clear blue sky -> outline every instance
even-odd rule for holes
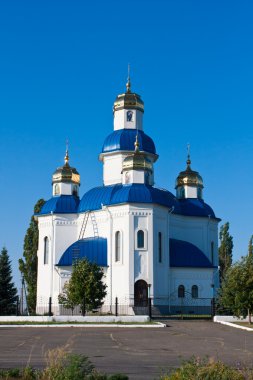
[[[252,217],[253,213],[252,195],[253,191],[253,128],[253,5],[251,1],[180,0],[110,1],[11,0],[0,2],[0,123],[1,223],[0,246],[6,245],[13,263],[15,281],[19,280],[17,261],[22,255],[23,239],[36,201],[41,197],[48,199],[51,195],[51,176],[56,167],[62,164],[66,138],[69,138],[71,162],[80,172],[82,181],[81,194],[102,182],[102,167],[97,158],[105,138],[112,130],[112,105],[117,94],[124,91],[127,74],[127,63],[132,65],[132,89],[141,95],[145,103],[144,129],[154,140],[160,157],[155,166],[156,185],[174,191],[175,178],[185,167],[187,142],[191,143],[192,168],[200,172],[204,180],[204,199],[224,222],[229,221],[234,239],[234,260],[246,253],[249,239],[253,231]]]

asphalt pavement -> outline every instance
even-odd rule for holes
[[[0,368],[22,367],[29,365],[38,368],[45,366],[45,358],[47,350],[57,347],[62,347],[67,350],[77,353],[81,353],[89,357],[98,370],[110,374],[119,372],[128,374],[130,380],[141,380],[158,379],[160,374],[179,366],[182,360],[188,359],[194,355],[202,358],[207,356],[235,366],[242,365],[253,367],[253,332],[235,329],[208,321],[166,321],[168,327],[159,329],[151,328],[84,328],[66,327],[56,328],[50,327],[46,328],[20,327],[16,328],[10,327],[0,328]]]

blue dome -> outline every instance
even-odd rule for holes
[[[62,255],[57,265],[58,266],[72,266],[73,262],[78,259],[83,259],[85,258],[92,263],[95,263],[100,266],[107,267],[107,239],[99,237],[97,238],[92,238],[87,238],[77,241],[68,247],[66,251]]]
[[[98,187],[91,190],[86,193],[81,200],[79,206],[78,211],[83,212],[101,209],[103,205],[113,205],[127,203],[152,203],[161,205],[170,208],[174,207],[174,213],[180,213],[180,208],[177,199],[168,191],[155,188],[149,185],[139,184],[124,185],[120,184],[115,185]]]
[[[71,195],[61,195],[59,196],[55,196],[48,200],[43,206],[39,214],[40,215],[44,215],[52,213],[77,213],[77,211],[79,203],[79,198],[75,196]]]
[[[191,243],[185,241],[174,239],[170,239],[169,248],[170,246],[170,267],[183,267],[206,268],[213,268],[213,265],[203,252],[197,247]]]
[[[135,146],[134,145],[136,137],[137,129],[121,129],[116,131],[115,131],[106,137],[104,144],[102,148],[102,153],[112,152],[120,150],[125,151],[134,151]],[[156,149],[153,140],[147,135],[142,131],[138,131],[138,137],[140,146],[140,150],[153,154],[156,154]]]
[[[199,199],[191,198],[187,198],[189,199],[183,199],[179,200],[180,205],[181,209],[181,214],[187,216],[194,216],[207,217],[216,218],[215,214],[211,207],[204,202],[203,200]]]

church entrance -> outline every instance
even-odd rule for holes
[[[143,280],[139,280],[135,283],[134,290],[134,305],[138,307],[147,307],[148,305],[148,287],[147,283]]]

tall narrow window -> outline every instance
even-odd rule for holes
[[[184,298],[185,296],[185,289],[184,285],[179,285],[178,290],[178,298]]]
[[[214,264],[214,243],[212,240],[211,245],[211,263]]]
[[[48,264],[49,256],[49,241],[48,237],[45,237],[44,240],[44,264]]]
[[[144,232],[143,230],[139,230],[137,233],[137,248],[144,248]]]
[[[192,298],[198,298],[198,286],[197,285],[193,285],[192,288],[192,293],[191,291],[192,295]]]
[[[115,261],[118,262],[120,261],[120,253],[121,247],[121,243],[120,239],[121,241],[120,231],[117,231],[115,234]]]
[[[160,231],[158,234],[158,260],[160,264],[162,261],[162,234]]]

